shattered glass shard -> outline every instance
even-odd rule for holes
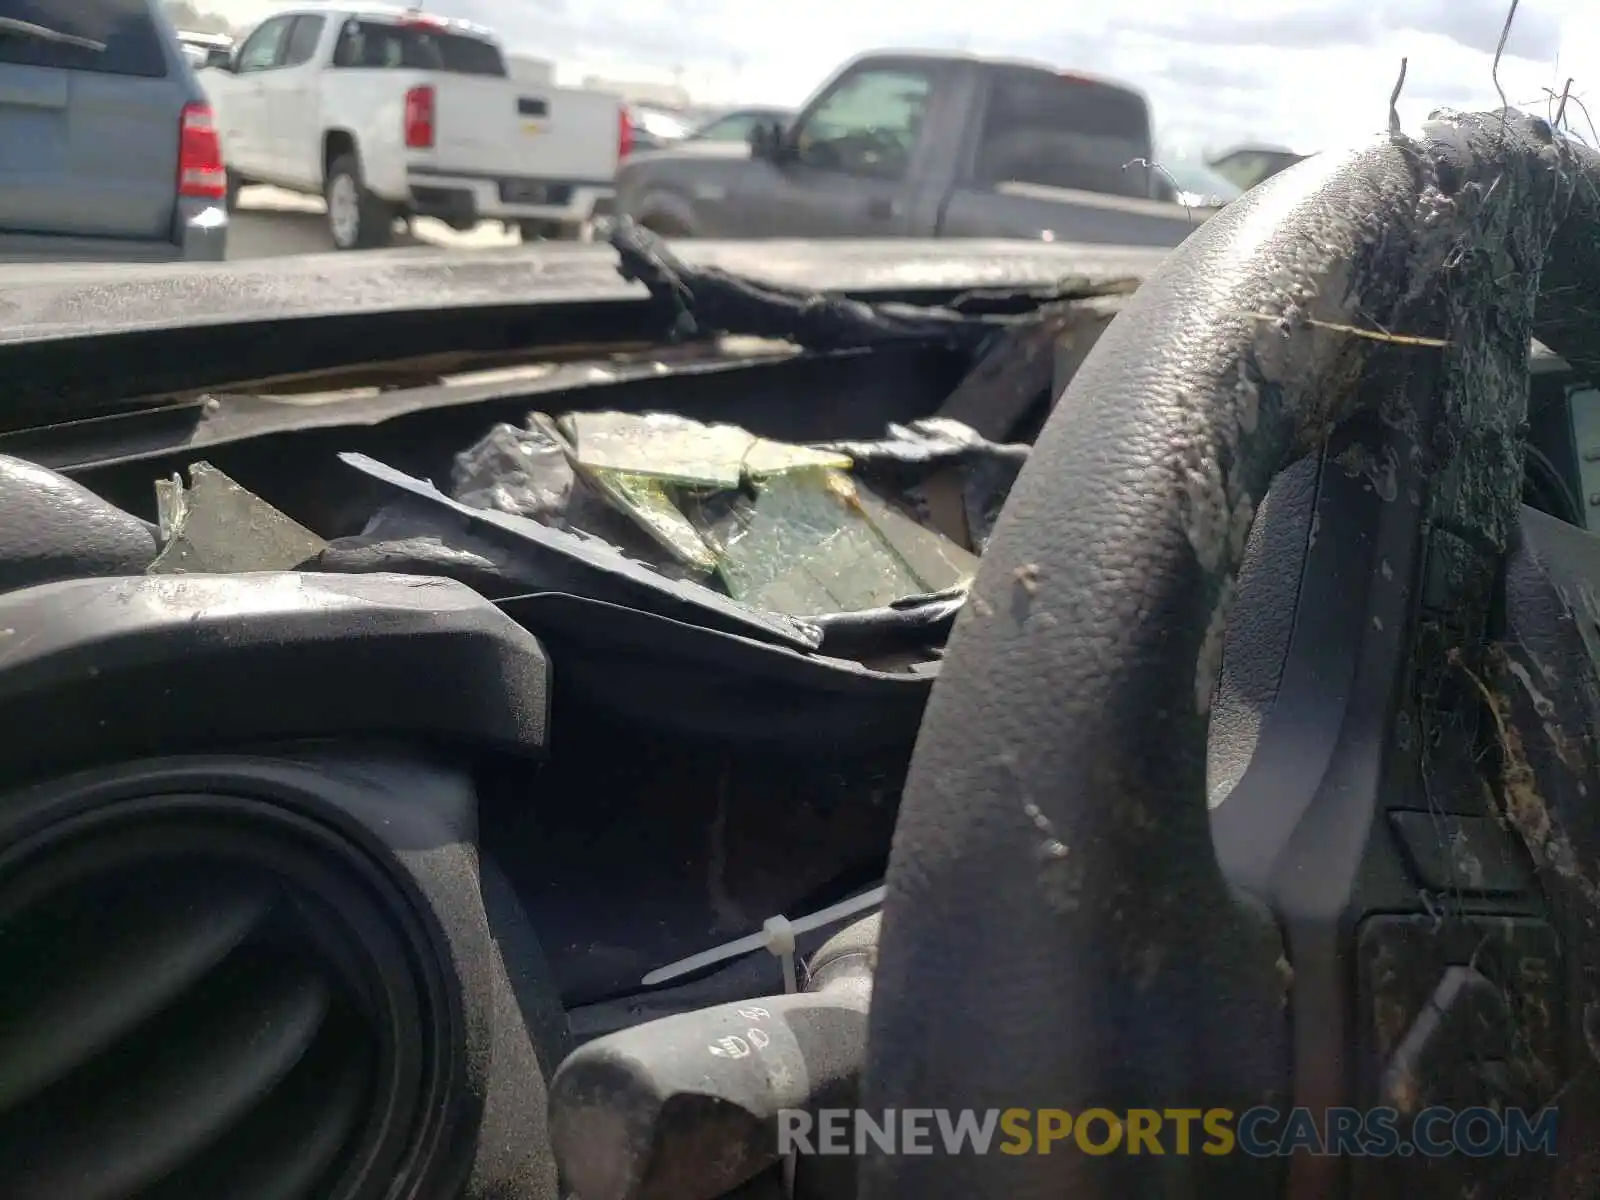
[[[562,432],[572,441],[578,464],[593,469],[606,469],[647,476],[684,486],[723,490],[737,489],[746,478],[760,478],[792,470],[825,467],[848,468],[852,461],[842,453],[772,441],[732,425],[709,425],[673,414],[657,413],[594,412],[569,414],[560,421]]]
[[[159,523],[164,548],[147,569],[148,574],[215,573],[291,570],[327,549],[326,542],[204,461],[189,467],[190,485],[186,492],[179,476],[156,483]]]
[[[719,574],[731,596],[761,608],[803,617],[884,607],[913,596],[941,591],[970,579],[972,557],[940,535],[921,527],[857,485],[847,474],[827,468],[790,471],[765,481],[753,498],[741,495],[717,510],[703,506],[690,516],[719,557]]]
[[[589,468],[596,486],[619,506],[682,563],[708,573],[716,569],[717,559],[693,525],[673,502],[661,481],[645,475],[602,468]]]

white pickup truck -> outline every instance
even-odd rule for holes
[[[374,6],[312,5],[275,12],[242,40],[228,65],[198,73],[217,115],[228,172],[230,205],[244,184],[265,184],[325,197],[332,240],[340,250],[388,246],[397,219],[431,215],[463,231],[489,219],[517,226],[525,237],[574,237],[590,220],[609,212],[616,169],[631,137],[622,100],[606,93],[519,82],[509,78],[505,55],[493,34],[484,28],[419,12]]]

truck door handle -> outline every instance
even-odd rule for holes
[[[898,206],[896,202],[888,198],[882,197],[874,197],[867,200],[866,210],[869,217],[876,219],[893,219],[898,213]]]

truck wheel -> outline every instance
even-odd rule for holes
[[[336,159],[329,170],[324,191],[330,231],[335,247],[340,250],[385,248],[393,242],[393,227],[396,211],[392,205],[368,191],[363,185],[358,158],[353,154],[345,154]]]

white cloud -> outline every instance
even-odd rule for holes
[[[843,60],[864,49],[941,48],[1022,56],[1126,80],[1149,94],[1162,143],[1170,148],[1216,148],[1241,140],[1268,140],[1306,151],[1363,137],[1386,127],[1390,94],[1403,56],[1409,59],[1408,80],[1398,109],[1407,128],[1415,128],[1434,107],[1491,108],[1499,103],[1489,67],[1507,7],[1501,0],[1147,0],[1061,5],[1029,0],[771,0],[757,5],[732,0],[426,0],[428,9],[489,24],[514,48],[562,62],[570,74],[677,76],[698,100],[797,104]],[[1592,92],[1594,114],[1600,119],[1600,14],[1593,0],[1522,0],[1498,76],[1509,101],[1537,108],[1572,75],[1574,96]],[[254,20],[276,6],[269,0],[198,0],[236,21]],[[1588,124],[1573,105],[1574,124],[1587,138]]]

